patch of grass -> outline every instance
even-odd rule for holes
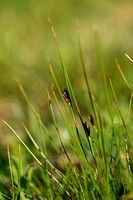
[[[50,61],[49,62],[49,68],[55,84],[51,89],[51,92],[47,90],[52,119],[55,129],[55,138],[47,128],[42,119],[39,113],[32,104],[27,95],[24,89],[20,83],[17,83],[27,103],[34,115],[39,128],[37,133],[40,138],[41,136],[42,147],[40,147],[32,134],[24,124],[23,125],[24,129],[28,135],[34,148],[28,146],[22,137],[7,122],[2,119],[1,120],[19,140],[26,149],[25,153],[28,157],[31,156],[32,161],[29,165],[24,159],[24,151],[22,154],[20,143],[19,146],[17,155],[13,154],[13,150],[9,151],[9,145],[8,148],[8,153],[10,177],[1,176],[1,181],[7,188],[2,187],[0,194],[3,199],[11,199],[15,200],[20,199],[75,199],[83,200],[88,199],[118,199],[133,198],[133,179],[132,140],[132,128],[130,124],[130,115],[132,100],[132,90],[129,86],[128,82],[118,63],[116,63],[124,81],[130,91],[131,97],[129,100],[128,110],[127,117],[122,112],[115,91],[115,87],[113,84],[113,78],[106,76],[98,33],[95,34],[96,47],[103,84],[103,90],[106,102],[108,106],[107,115],[103,112],[92,91],[90,85],[87,75],[80,40],[80,31],[78,26],[77,31],[80,57],[86,86],[86,93],[90,94],[88,100],[90,109],[92,112],[86,120],[78,104],[78,96],[76,97],[65,65],[62,57],[55,33],[54,29],[50,20],[49,21],[54,38],[62,69],[65,88],[61,88],[58,82],[58,77],[56,77]],[[58,121],[56,118],[56,112],[60,112],[60,121],[64,125],[63,129],[67,131],[68,139],[63,134]],[[112,105],[110,97],[110,91],[111,89],[114,100],[115,106]],[[53,150],[52,160],[47,144],[49,144]],[[58,111],[55,108],[55,101]],[[109,118],[105,119],[108,114]]]

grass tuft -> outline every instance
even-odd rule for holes
[[[126,198],[132,196],[133,190],[133,178],[132,141],[132,128],[130,125],[131,107],[133,94],[128,82],[117,60],[115,61],[119,71],[124,81],[131,93],[128,108],[127,115],[124,116],[115,91],[115,87],[110,76],[106,77],[106,69],[103,62],[101,47],[98,32],[95,32],[96,49],[103,85],[103,91],[108,107],[108,112],[110,116],[110,121],[106,119],[106,114],[102,109],[100,104],[96,105],[97,100],[93,96],[88,79],[81,45],[79,24],[77,29],[79,53],[85,82],[89,97],[90,102],[89,107],[92,112],[86,120],[85,116],[77,102],[78,97],[75,94],[65,65],[62,57],[53,26],[49,18],[49,21],[51,29],[61,64],[63,75],[63,79],[65,87],[61,87],[50,62],[48,64],[57,91],[52,84],[51,91],[47,90],[47,96],[51,113],[51,122],[54,127],[49,130],[41,118],[41,116],[36,110],[24,89],[21,83],[17,81],[20,90],[33,114],[38,125],[37,136],[41,138],[41,143],[36,142],[36,138],[23,122],[22,124],[32,145],[27,145],[27,142],[23,140],[15,129],[0,117],[0,119],[17,138],[22,145],[18,144],[18,153],[16,157],[10,154],[9,146],[7,145],[8,156],[10,172],[10,180],[3,176],[8,183],[10,191],[6,194],[3,190],[0,194],[4,198],[16,200],[19,199],[60,199],[77,199],[81,200],[92,199],[105,199],[112,200]],[[31,157],[32,162],[24,167],[25,163],[30,161],[24,161],[24,151],[29,153],[25,156]],[[110,86],[116,107],[112,107],[109,90]],[[64,131],[68,137],[66,139]],[[117,114],[118,110],[119,118]],[[50,149],[52,152],[50,155]]]

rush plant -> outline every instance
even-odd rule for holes
[[[103,83],[103,90],[108,107],[108,111],[110,118],[108,121],[102,112],[100,106],[97,102],[91,90],[85,67],[80,39],[80,30],[78,25],[77,30],[79,52],[84,78],[86,85],[86,92],[88,92],[89,104],[92,111],[89,115],[88,121],[84,118],[79,106],[68,73],[63,60],[52,23],[49,18],[49,21],[62,68],[65,88],[63,89],[59,84],[51,63],[49,62],[50,71],[54,81],[55,86],[51,88],[51,91],[47,91],[49,103],[55,131],[57,135],[56,139],[60,142],[59,146],[41,118],[40,114],[36,110],[29,99],[24,89],[20,83],[17,83],[28,105],[32,111],[38,123],[40,135],[42,143],[42,149],[38,144],[24,123],[23,125],[24,129],[32,143],[35,149],[29,147],[19,135],[5,120],[1,119],[1,120],[19,140],[18,157],[13,157],[8,145],[7,148],[9,163],[10,179],[8,179],[4,176],[1,175],[1,182],[6,180],[9,190],[6,194],[4,191],[0,191],[0,194],[3,199],[11,199],[15,200],[20,199],[46,199],[50,200],[55,199],[77,199],[81,200],[96,199],[102,199],[113,200],[121,198],[122,199],[133,199],[133,186],[132,143],[132,130],[131,126],[130,115],[132,100],[132,90],[117,61],[114,63],[118,68],[127,87],[131,94],[131,97],[129,101],[128,110],[127,116],[124,116],[121,110],[113,84],[113,80],[110,76],[106,74],[103,61],[99,37],[98,33],[95,31],[95,36],[97,55]],[[26,173],[22,161],[24,156],[21,151],[21,144],[26,148],[27,154],[29,154],[35,162],[28,166]],[[69,140],[65,138],[63,134],[56,118],[55,103],[59,111],[63,125],[69,136]],[[49,156],[49,151],[47,147],[47,140],[54,150],[54,151],[59,162],[58,166],[54,166],[53,162]],[[116,105],[114,110],[111,101],[109,91],[109,86],[112,91],[113,98]],[[116,123],[115,116],[116,111],[119,113],[119,117]]]

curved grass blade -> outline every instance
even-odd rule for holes
[[[62,141],[58,127],[56,121],[54,113],[53,108],[51,101],[51,98],[48,90],[47,89],[48,98],[50,106],[53,119],[56,131],[59,137],[60,142],[62,146],[63,151],[64,151],[67,158],[70,163],[71,158],[70,160],[69,154],[68,154],[64,145]]]
[[[58,176],[61,178],[65,175],[61,173],[63,172],[60,171],[52,165],[52,164],[47,158],[45,155],[41,150],[38,145],[35,141],[34,139],[25,125],[24,123],[23,125],[25,130],[31,140],[35,147],[44,159],[46,159],[46,161],[55,173],[59,175]]]
[[[48,173],[59,186],[62,187],[61,183],[48,171],[47,170],[44,166],[32,152],[24,142],[21,138],[11,126],[6,122],[2,119],[0,119],[15,135],[21,142],[25,147],[27,150],[31,155],[43,169]],[[67,190],[66,192],[69,197],[70,195],[70,194]]]
[[[18,81],[18,85],[20,89],[28,104],[32,110],[34,114],[38,121],[38,114],[34,107],[30,101],[27,95],[26,94],[25,90],[24,89],[20,83]],[[55,149],[58,154],[61,155],[59,150],[54,140],[50,134],[44,123],[43,123],[41,119],[40,120],[40,124],[44,131],[47,135]]]
[[[60,88],[56,78],[51,64],[49,62],[49,66],[51,74],[54,80],[55,84],[57,88],[61,98],[66,111],[68,119],[69,119],[69,122],[71,126],[73,133],[75,134],[72,123],[70,115],[68,111],[68,109],[66,105],[66,103],[64,99]]]
[[[85,67],[83,56],[82,51],[80,37],[80,29],[78,24],[77,28],[78,42],[80,57],[83,70],[83,72],[85,80],[87,87],[90,100],[94,114],[95,121],[96,123],[96,127],[98,127],[98,119],[97,121],[98,118],[96,110],[96,107],[93,99],[92,94],[89,83],[88,81],[86,72]]]
[[[12,184],[10,180],[7,179],[4,175],[0,175],[1,178],[9,184],[11,185]],[[35,198],[30,195],[24,192],[20,189],[19,192],[21,192],[27,197],[31,199],[33,199]],[[16,189],[17,191],[17,187],[14,185],[13,186],[15,190]],[[3,193],[3,195],[4,195],[4,194]],[[9,196],[9,198],[10,198],[10,197]]]
[[[122,114],[118,103],[117,98],[115,94],[115,93],[112,82],[110,76],[109,79],[110,84],[113,94],[117,107],[118,110],[124,127],[124,132],[125,146],[126,156],[129,172],[132,176],[132,172],[131,169],[129,156],[128,152],[127,137],[128,136],[130,143],[131,147],[132,145],[128,132],[126,124]]]
[[[68,157],[68,154],[62,141],[61,138],[57,125],[56,120],[54,115],[53,106],[52,108],[51,98],[49,93],[47,90],[48,94],[48,97],[50,105],[53,118],[55,126],[57,133],[59,136],[60,141],[63,149],[65,153],[67,158],[68,158],[68,160],[71,164],[72,166],[72,161],[70,157],[69,155]],[[75,169],[74,171],[75,175],[77,180],[82,192],[83,195],[84,193],[82,187],[77,174]],[[74,178],[72,177],[73,182],[74,180]],[[76,189],[75,192],[76,193],[77,193]]]
[[[11,199],[12,200],[12,198],[1,192],[0,193],[3,197],[4,197],[8,199]]]
[[[51,64],[49,64],[50,70],[54,80],[57,88],[61,97],[62,101],[63,99],[63,104],[65,104],[65,105],[64,105],[67,112],[68,117],[71,124],[72,124],[70,117],[70,116],[66,107],[66,105],[65,101],[62,94],[57,81],[52,68]],[[80,145],[85,156],[85,151],[83,147],[79,133],[77,126],[76,120],[73,109],[72,104],[72,103],[69,103],[69,105],[71,109],[72,114],[74,121],[75,126],[78,139],[79,139]],[[74,134],[75,136],[75,133],[73,129],[72,129]],[[57,104],[58,106],[60,105],[58,104]],[[61,111],[61,110],[59,107],[60,111]],[[72,137],[71,139],[73,140]],[[71,102],[71,100],[69,101]]]
[[[70,82],[70,80],[65,66],[60,52],[58,44],[56,37],[55,32],[50,19],[49,20],[51,27],[51,28],[54,38],[57,49],[61,63],[63,71],[66,84],[67,89],[70,95],[70,91],[71,92],[76,108],[80,119],[83,127],[84,129],[84,123],[79,109],[78,104],[73,91],[72,86]],[[83,152],[84,154],[83,145],[81,143],[81,139],[80,141],[80,145]],[[94,159],[93,153],[92,150],[91,153]],[[91,149],[90,142],[89,144],[90,148],[90,151]],[[77,134],[79,134],[78,131]],[[71,98],[70,101],[71,103]],[[73,110],[73,107],[72,108]],[[77,129],[76,130],[77,132]],[[85,129],[84,130],[85,132]],[[89,139],[88,141],[89,142]]]
[[[95,182],[93,174],[94,172],[92,168],[88,163],[85,157],[83,157],[83,156],[79,158],[79,161],[82,159],[85,163],[88,171],[92,180],[93,184],[94,184],[99,194],[100,194],[99,188],[98,187],[96,183]],[[54,92],[55,91],[52,91],[56,102],[60,112],[65,123],[66,127],[68,126],[65,118],[60,107],[56,96]],[[72,141],[75,148],[74,147],[74,151],[78,154],[76,155],[79,155],[79,150],[77,149],[78,147],[77,143],[73,137],[72,135]],[[82,171],[84,173],[84,177],[88,178],[86,176],[86,175],[84,168],[83,169],[82,165],[81,163]],[[69,127],[68,130],[69,132]]]
[[[130,86],[124,74],[123,73],[121,68],[117,60],[117,58],[115,61],[118,69],[126,85],[130,91],[132,91]]]

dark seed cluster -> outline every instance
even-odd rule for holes
[[[67,89],[64,89],[62,92],[63,97],[68,104],[70,104],[70,98],[69,93]]]

